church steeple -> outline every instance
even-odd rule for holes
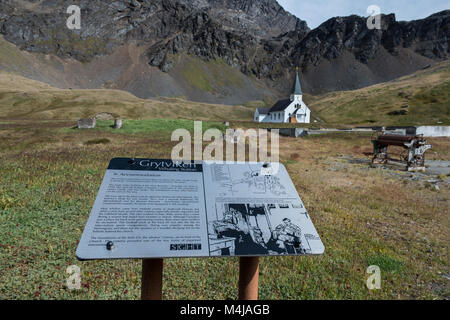
[[[295,84],[294,91],[293,95],[302,95],[302,91],[300,82],[298,73],[299,67],[296,67],[296,79]]]
[[[293,90],[293,92],[291,95],[291,96],[290,100],[293,101],[301,102],[302,100],[302,95],[303,95],[299,78],[299,74],[298,73],[299,69],[300,68],[296,67],[296,78]]]

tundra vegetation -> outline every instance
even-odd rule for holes
[[[371,150],[369,135],[339,133],[301,139],[280,137],[280,155],[327,248],[323,256],[262,258],[260,273],[260,298],[268,299],[432,299],[449,297],[448,277],[449,205],[448,176],[430,177],[439,181],[440,190],[429,186],[427,180],[411,178],[411,174],[392,169],[370,168],[363,153]],[[192,131],[192,121],[169,119],[124,123],[124,130],[114,130],[104,121],[95,130],[76,130],[74,121],[2,120],[0,124],[0,299],[139,299],[141,264],[136,260],[79,262],[75,256],[75,251],[110,158],[125,156],[167,158],[176,142],[170,142],[171,127],[183,127]],[[238,260],[234,258],[212,259],[166,259],[164,273],[164,299],[233,299],[237,297]],[[430,139],[434,149],[429,154],[430,159],[450,160],[450,140]],[[66,267],[76,264],[81,268],[82,289],[71,291],[66,286]],[[381,289],[369,291],[366,286],[368,265],[378,265],[381,269]],[[221,123],[207,122],[203,128],[214,127],[223,130]]]

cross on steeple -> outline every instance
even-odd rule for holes
[[[296,68],[296,79],[294,89],[294,93],[292,94],[297,95],[302,95],[302,91],[300,82],[298,73],[299,69],[298,65]]]

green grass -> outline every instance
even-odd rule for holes
[[[405,262],[393,257],[383,253],[377,253],[379,254],[372,255],[367,258],[367,263],[370,265],[374,265],[379,266],[381,271],[384,272],[390,272],[394,273],[399,272],[403,270],[405,266]]]
[[[121,129],[114,129],[113,127],[114,121],[102,120],[97,120],[95,129],[80,129],[83,130],[98,131],[111,133],[115,133],[129,135],[135,135],[144,134],[149,135],[154,134],[167,136],[177,129],[185,129],[192,133],[194,132],[194,121],[190,120],[176,119],[145,119],[141,120],[123,120],[123,125]],[[203,134],[207,129],[217,129],[223,132],[226,130],[226,126],[219,122],[201,121]],[[76,127],[69,129],[67,128],[63,129],[64,132],[79,131]]]
[[[404,184],[387,175],[387,170],[379,170],[335,160],[336,153],[361,157],[360,153],[369,143],[365,135],[329,135],[307,139],[281,138],[281,161],[286,164],[294,184],[300,194],[327,249],[323,256],[262,258],[260,272],[260,299],[440,299],[448,297],[448,282],[441,276],[449,273],[448,256],[448,210],[445,199],[449,198],[448,190],[442,187],[440,192],[428,190],[419,183]],[[168,137],[171,129],[182,126],[191,129],[192,122],[169,121],[132,123],[121,132],[108,127],[112,122],[100,121],[98,130],[73,130],[67,122],[67,129],[62,129],[51,122],[45,122],[36,127],[24,122],[21,127],[0,127],[0,299],[138,299],[140,294],[141,265],[139,260],[79,262],[75,256],[75,251],[96,196],[106,168],[111,158],[125,156],[167,158],[174,144]],[[165,299],[233,299],[237,298],[238,258],[208,259],[165,259],[163,292]],[[66,268],[74,264],[81,268],[82,290],[71,291],[66,288]],[[368,277],[366,270],[372,263],[381,267],[382,290],[369,291],[365,284]],[[450,159],[448,139],[436,139],[431,142],[435,151],[444,159]],[[108,139],[111,143],[85,145],[86,141]],[[154,130],[164,130],[165,136],[157,136]],[[343,168],[330,170],[337,162]],[[217,123],[204,125],[215,127]]]

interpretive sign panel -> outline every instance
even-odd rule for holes
[[[322,254],[325,248],[283,164],[276,164],[278,170],[271,170],[274,166],[261,163],[199,163],[165,160],[117,158],[111,160],[77,249],[77,257],[82,260],[101,259],[192,257],[289,255]]]

